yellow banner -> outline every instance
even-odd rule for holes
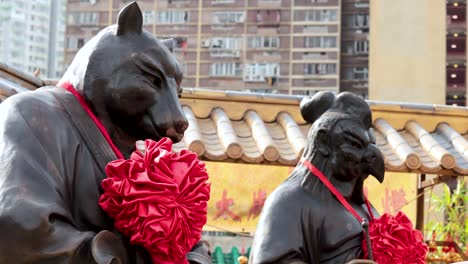
[[[205,162],[210,177],[211,187],[211,197],[208,206],[208,222],[204,229],[209,231],[254,232],[260,212],[267,197],[273,190],[287,178],[293,167],[282,166],[260,165],[233,163]],[[379,183],[371,177],[367,180],[365,189],[371,202],[381,214],[385,212],[393,213],[416,196],[417,178],[415,174],[403,173],[386,173],[384,184]],[[414,224],[416,212],[416,205],[415,201],[402,208]]]
[[[384,181],[381,185],[374,177],[370,177],[366,180],[364,191],[373,205],[378,211],[380,214],[387,213],[394,215],[401,210],[407,215],[412,222],[414,227],[416,220],[417,205],[416,201],[417,191],[417,182],[418,178],[417,174],[411,173],[404,173],[386,172]]]

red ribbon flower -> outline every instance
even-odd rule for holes
[[[188,263],[185,256],[200,239],[202,228],[207,220],[207,204],[210,194],[210,186],[207,182],[208,178],[204,163],[199,161],[195,153],[183,150],[179,153],[172,153],[172,141],[166,137],[158,142],[150,140],[145,141],[146,149],[145,154],[135,151],[128,160],[117,160],[109,163],[106,168],[107,178],[102,181],[104,191],[99,200],[100,205],[115,221],[115,227],[124,235],[130,238],[131,243],[143,246],[151,255],[153,263],[169,264],[180,263]]]
[[[428,248],[424,241],[423,236],[420,231],[414,229],[410,220],[404,213],[398,212],[396,216],[392,216],[388,214],[384,214],[378,219],[371,221],[369,227],[369,231],[374,261],[380,264],[393,264],[397,263],[406,264],[424,264],[426,255]],[[365,239],[364,240],[362,246],[364,253],[364,258],[368,259],[368,254]]]

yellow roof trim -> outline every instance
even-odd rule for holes
[[[196,117],[201,118],[208,118],[213,108],[222,108],[232,120],[241,120],[246,112],[249,110],[255,110],[265,122],[274,122],[280,112],[288,112],[298,124],[305,124],[299,110],[299,104],[304,96],[272,94],[267,94],[199,89],[184,89],[181,100],[182,104],[190,106]],[[368,101],[373,114],[373,121],[383,117],[389,124],[397,130],[402,130],[408,121],[416,121],[425,129],[431,132],[435,130],[437,125],[444,122],[448,124],[461,134],[466,134],[468,131],[468,108],[464,107],[457,107],[441,105],[401,103],[378,101]]]

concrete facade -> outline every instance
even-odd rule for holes
[[[369,83],[369,100],[402,101],[420,103],[445,104],[446,88],[445,76],[446,56],[446,27],[445,0],[414,0],[410,1],[404,0],[376,0],[370,2],[370,11],[371,15],[370,24]]]

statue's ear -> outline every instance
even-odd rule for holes
[[[327,91],[318,92],[311,97],[304,97],[300,104],[300,109],[303,119],[309,123],[312,123],[320,117],[324,113],[329,109],[335,105],[336,99],[335,95],[331,92]]]
[[[321,129],[321,130],[318,131],[317,134],[315,141],[316,141],[315,144],[316,149],[323,155],[321,156],[328,157],[330,154],[330,145],[327,139],[328,139],[328,136],[325,131]]]
[[[135,1],[130,3],[123,8],[121,10],[118,15],[117,22],[117,28],[116,35],[123,35],[131,33],[141,34],[142,30],[143,20],[142,13],[137,3]]]
[[[172,38],[168,38],[170,39],[165,39],[160,41],[168,48],[171,53],[172,53],[175,45],[175,40]]]

